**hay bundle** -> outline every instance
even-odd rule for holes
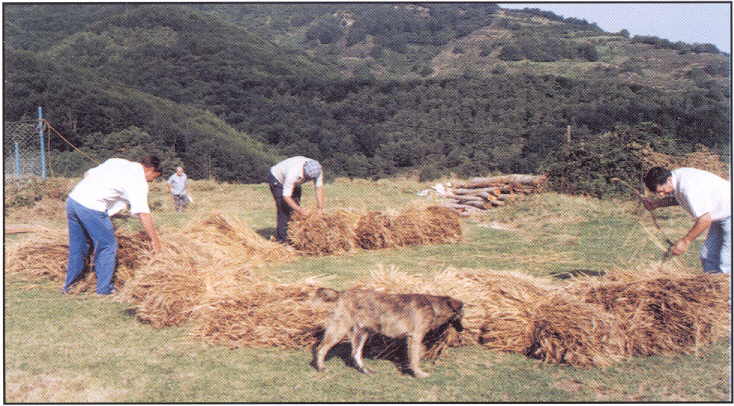
[[[320,216],[310,215],[305,217],[295,216],[288,226],[289,235],[296,249],[310,255],[325,255],[346,253],[358,247],[366,249],[393,248],[424,244],[457,242],[462,238],[462,230],[459,215],[446,207],[432,206],[424,207],[412,206],[397,214],[373,212],[362,213],[352,210],[341,210]]]
[[[476,308],[474,318],[467,320],[467,335],[476,342],[488,348],[504,351],[528,354],[533,346],[533,305],[549,294],[553,290],[546,281],[517,272],[492,272],[468,270],[456,274],[455,278],[463,288],[457,289],[454,294]]]
[[[288,225],[288,235],[292,242],[292,246],[296,249],[310,255],[322,255],[341,254],[349,252],[358,247],[357,238],[355,230],[360,217],[359,213],[353,210],[340,209],[333,212],[317,215],[312,212],[305,216],[295,215]]]
[[[252,272],[266,261],[286,261],[294,258],[294,254],[279,244],[265,240],[249,228],[219,214],[215,214],[191,224],[165,243],[162,252],[155,256],[148,266],[138,271],[134,279],[123,293],[125,300],[133,304],[138,319],[158,327],[169,326],[180,326],[197,317],[199,311],[209,298],[240,287],[250,285],[256,282]]]
[[[177,246],[165,244],[162,251],[145,267],[138,270],[122,292],[121,300],[132,304],[138,320],[149,323],[155,327],[178,326],[185,324],[193,314],[195,308],[201,303],[201,299],[207,288],[207,279],[201,268],[202,263],[194,259],[199,256],[189,251],[194,250],[190,244],[181,244]]]
[[[8,247],[5,256],[5,271],[9,273],[20,273],[40,278],[56,280],[65,278],[69,247],[68,240],[68,233],[50,229],[34,233],[29,238],[22,242]]]
[[[375,249],[390,248],[398,246],[393,236],[392,229],[392,216],[378,212],[368,212],[361,216],[357,224],[355,231],[356,236],[359,246],[364,249]]]
[[[118,243],[118,247],[116,257],[115,284],[118,289],[122,289],[126,283],[134,277],[135,272],[149,262],[152,257],[152,252],[150,249],[150,239],[145,232],[140,231],[131,235],[117,233],[116,238]]]
[[[598,304],[621,320],[624,324],[627,350],[630,355],[646,355],[697,352],[701,345],[712,343],[729,333],[729,276],[682,272],[671,268],[650,267],[642,270],[619,270],[608,277],[597,281],[589,278],[578,281],[574,287],[576,295],[585,303]]]
[[[192,222],[181,231],[181,236],[189,240],[189,243],[202,248],[198,251],[203,255],[207,254],[219,261],[224,261],[262,265],[266,262],[275,261],[287,261],[295,258],[294,252],[279,244],[265,239],[249,227],[226,217],[218,212],[205,218]]]
[[[407,208],[393,218],[391,230],[397,246],[404,247],[415,245],[455,242],[461,240],[462,232],[458,213],[446,207],[432,206],[423,207],[415,205]]]
[[[449,208],[437,206],[429,206],[425,207],[415,206],[410,206],[396,216],[393,221],[391,230],[397,245],[398,246],[408,246],[437,243],[455,242],[460,240],[462,236],[461,223],[458,214]]]
[[[621,320],[603,310],[602,306],[580,302],[577,297],[568,295],[562,292],[556,292],[549,297],[534,306],[530,317],[531,335],[532,347],[523,354],[551,363],[564,364],[585,367],[597,366],[607,367],[626,358],[626,341]]]
[[[430,243],[436,243],[457,242],[461,240],[463,234],[462,225],[459,214],[449,208],[441,206],[429,206],[419,212],[428,235]]]
[[[690,352],[697,351],[701,345],[714,342],[729,333],[729,277],[725,275],[708,275],[682,272],[672,273],[653,268],[646,273],[638,270],[613,272],[602,278],[587,277],[577,278],[560,285],[544,278],[535,278],[522,273],[447,269],[428,280],[421,276],[404,274],[393,269],[373,271],[369,279],[355,282],[356,286],[400,293],[412,292],[451,296],[465,303],[463,325],[465,329],[453,339],[436,344],[461,345],[480,344],[488,348],[518,353],[540,359],[548,363],[558,363],[582,367],[597,366],[605,367],[630,356]]]
[[[314,277],[291,284],[279,284],[263,281],[255,281],[247,285],[240,285],[235,289],[210,296],[201,307],[198,323],[191,331],[193,336],[206,342],[232,347],[248,347],[261,348],[275,346],[287,348],[300,348],[309,347],[317,343],[324,328],[324,322],[334,305],[313,299],[316,291],[321,285]]]
[[[9,248],[6,254],[6,272],[15,273],[22,273],[36,278],[54,280],[65,280],[69,246],[68,241],[68,233],[64,231],[46,229],[35,233],[24,241]],[[149,246],[147,236],[141,232],[130,234],[124,231],[118,231],[115,236],[118,243],[114,284],[119,291],[133,275],[137,268],[148,261],[150,257]],[[76,293],[86,292],[95,289],[96,277],[93,271],[93,258],[89,258],[85,271],[78,282],[72,287],[71,292]]]

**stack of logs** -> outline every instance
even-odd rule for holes
[[[542,189],[546,177],[542,175],[502,175],[504,176],[482,177],[474,178],[467,182],[448,183],[437,185],[433,189],[437,194],[450,200],[443,204],[461,213],[467,214],[481,210],[486,210],[504,205],[515,196],[536,193]]]

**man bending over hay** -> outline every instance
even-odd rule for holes
[[[671,247],[672,255],[682,255],[688,248],[691,242],[709,227],[709,231],[700,254],[703,271],[709,273],[731,273],[731,183],[710,172],[691,168],[681,168],[671,171],[661,167],[654,167],[643,177],[647,188],[658,195],[659,199],[644,199],[643,203],[646,209],[651,211],[657,208],[679,205],[695,218],[692,228],[678,241]]]
[[[277,212],[277,223],[276,242],[290,244],[287,234],[287,225],[294,211],[304,216],[308,213],[300,206],[301,186],[305,181],[314,181],[317,206],[317,214],[321,214],[324,206],[323,179],[322,169],[319,162],[302,156],[296,156],[284,160],[272,167],[270,171],[269,182],[270,189],[275,201]]]
[[[160,252],[161,246],[151,216],[147,198],[149,190],[148,183],[160,176],[160,160],[152,155],[148,155],[138,163],[116,158],[109,159],[102,164],[89,170],[68,196],[66,206],[69,235],[69,252],[65,284],[61,291],[67,293],[70,287],[80,276],[84,268],[86,258],[94,248],[94,270],[97,278],[96,293],[102,295],[114,293],[113,278],[117,246],[114,230],[110,217],[122,209],[126,204],[130,204],[130,212],[137,215],[151,241],[154,254]]]

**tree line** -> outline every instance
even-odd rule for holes
[[[72,33],[52,45],[33,42],[36,34],[11,36],[5,51],[4,119],[17,120],[42,106],[47,119],[74,144],[99,161],[111,156],[131,157],[145,149],[163,156],[167,171],[183,163],[192,179],[211,177],[230,182],[263,182],[270,166],[286,156],[305,155],[323,162],[327,175],[377,178],[417,169],[425,180],[453,173],[463,178],[491,172],[530,173],[553,170],[564,174],[570,168],[555,165],[569,160],[561,153],[571,126],[571,145],[575,156],[584,156],[620,139],[603,135],[621,127],[637,143],[650,143],[661,152],[681,155],[702,145],[728,155],[730,127],[729,90],[707,80],[709,74],[723,74],[727,67],[710,65],[695,72],[696,86],[673,92],[606,79],[584,80],[545,75],[513,74],[466,75],[439,79],[379,79],[372,75],[341,76],[339,67],[295,49],[284,48],[249,32],[192,9],[165,5],[124,8],[109,18],[89,21],[84,25],[59,23],[59,29]],[[481,7],[482,13],[458,13],[459,8],[433,4],[431,20],[417,14],[397,13],[387,5],[365,9],[376,18],[355,23],[349,31],[312,31],[316,42],[323,35],[368,35],[378,37],[442,43],[444,34],[453,36],[492,22],[493,8]],[[591,61],[598,57],[594,45],[564,40],[562,33],[540,38],[538,33],[518,26],[513,44],[524,59],[579,59]],[[64,174],[79,176],[90,164],[61,139],[51,139],[52,165]],[[588,183],[575,191],[602,190],[597,183]],[[31,17],[42,19],[38,6],[27,6]],[[10,33],[19,32],[21,25],[9,26]],[[591,173],[593,165],[577,163]],[[302,16],[302,25],[312,17]],[[583,20],[572,24],[587,26]]]

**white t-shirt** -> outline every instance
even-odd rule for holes
[[[116,158],[112,158],[100,165],[89,170],[87,176],[78,183],[68,196],[83,206],[96,211],[104,212],[109,210],[109,214],[112,215],[121,209],[121,204],[130,204],[130,212],[134,214],[150,212],[147,199],[149,187],[142,164]]]
[[[184,172],[180,177],[176,172],[169,177],[167,183],[172,186],[172,193],[175,195],[182,195],[186,194],[187,178],[186,174]]]
[[[731,185],[729,181],[709,172],[692,168],[680,168],[670,172],[673,178],[674,196],[679,205],[694,217],[698,218],[706,213],[710,214],[712,221],[719,221],[731,216]]]
[[[284,160],[272,167],[271,168],[271,173],[277,180],[283,184],[283,196],[292,196],[294,187],[300,185],[306,181],[304,177],[304,167],[305,163],[313,160],[302,156],[296,156]],[[323,186],[323,171],[315,181],[315,186],[319,187]]]

